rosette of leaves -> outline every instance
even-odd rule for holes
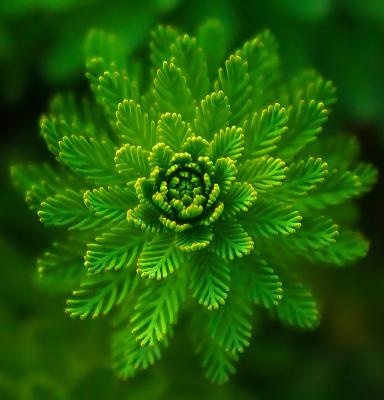
[[[38,270],[48,286],[74,291],[65,309],[71,317],[94,318],[114,311],[115,334],[112,341],[113,364],[121,377],[129,377],[157,361],[167,346],[180,313],[193,314],[192,327],[207,376],[218,383],[227,380],[240,353],[250,344],[253,316],[261,306],[286,325],[307,329],[315,328],[319,317],[318,307],[301,272],[302,267],[318,263],[341,266],[367,254],[368,245],[358,232],[351,230],[356,214],[351,200],[369,190],[377,177],[373,166],[358,162],[358,142],[345,134],[319,135],[335,100],[335,87],[313,71],[306,71],[291,79],[284,79],[276,43],[270,32],[264,31],[225,59],[226,48],[219,46],[220,26],[210,22],[200,29],[197,38],[179,34],[172,28],[160,27],[152,33],[149,73],[145,73],[146,62],[135,66],[124,59],[113,36],[94,31],[88,42],[87,73],[95,99],[75,100],[71,95],[54,98],[49,114],[41,119],[41,134],[59,165],[15,166],[12,171],[15,182],[26,192],[26,200],[45,225],[56,228],[54,245],[38,259]]]

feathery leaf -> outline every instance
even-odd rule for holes
[[[234,362],[238,361],[238,355],[235,353],[231,353],[227,351],[222,347],[218,345],[211,340],[205,339],[200,345],[199,351],[202,355],[202,365],[205,370],[205,376],[209,379],[214,383],[222,384],[228,381],[231,374],[234,374],[235,370],[234,366]]]
[[[128,144],[124,144],[120,149],[118,149],[114,158],[114,159],[118,172],[123,175],[127,182],[134,182],[137,178],[148,175],[150,171],[150,166],[148,161],[149,153],[140,146],[136,146]]]
[[[84,258],[84,264],[88,271],[92,273],[108,272],[113,270],[118,271],[129,267],[135,265],[139,254],[147,238],[143,233],[139,234],[129,226],[118,226],[108,231],[104,232],[100,236],[96,237],[95,241],[87,245],[88,249]]]
[[[88,208],[97,217],[103,218],[107,224],[118,224],[122,222],[125,222],[126,218],[127,209],[133,207],[137,204],[137,198],[135,193],[132,188],[121,187],[117,186],[113,186],[109,187],[101,187],[97,189],[88,190],[83,194],[84,203]]]
[[[184,261],[183,253],[179,250],[172,237],[173,236],[164,234],[156,237],[144,244],[144,246],[139,258],[137,266],[138,266],[137,270],[141,277],[146,277],[159,280],[167,277],[167,276],[180,268]]]
[[[245,143],[246,155],[252,158],[256,158],[262,156],[271,154],[276,149],[281,138],[287,130],[288,117],[285,109],[281,107],[277,102],[273,106],[271,105],[264,109],[259,113],[257,112],[253,114],[251,119],[246,121],[243,127],[245,139]]]
[[[82,230],[93,228],[100,224],[100,221],[94,219],[93,215],[83,203],[83,193],[68,188],[47,199],[41,203],[41,206],[38,214],[42,223],[48,226],[63,227],[68,227],[69,230],[73,230],[77,229]]]
[[[157,128],[158,136],[160,142],[163,142],[171,147],[175,151],[179,151],[181,147],[186,140],[191,134],[191,130],[187,126],[187,125],[182,119],[181,114],[170,113],[166,113],[161,115]]]
[[[314,100],[304,101],[306,100],[301,100],[289,109],[288,129],[278,147],[277,153],[282,159],[289,160],[303,149],[306,145],[315,140],[317,136],[322,130],[322,126],[327,120],[328,111],[324,108],[324,104],[320,101]]]
[[[306,70],[295,76],[289,86],[292,102],[297,102],[300,100],[318,100],[324,103],[324,106],[327,108],[336,102],[336,89],[332,81],[326,80],[315,71],[313,70]]]
[[[187,252],[191,252],[201,250],[209,245],[213,237],[212,228],[208,226],[198,226],[191,229],[186,230],[182,232],[177,233],[176,238],[176,246],[181,250]]]
[[[216,91],[223,90],[229,101],[231,114],[229,120],[230,124],[239,124],[249,112],[251,108],[251,95],[252,89],[249,83],[250,79],[248,72],[247,62],[238,56],[231,55],[229,59],[225,61],[225,71],[221,67],[219,70],[219,80],[215,85]]]
[[[161,347],[167,347],[168,343],[164,340],[159,346],[158,344],[151,347],[141,347],[129,330],[129,326],[124,329],[119,331],[112,337],[112,365],[117,372],[119,377],[123,379],[127,379],[135,376],[138,371],[147,369],[148,367],[152,365],[161,358]]]
[[[222,90],[211,93],[201,100],[200,106],[196,108],[196,112],[194,122],[194,128],[196,133],[209,140],[213,138],[214,134],[227,127],[230,116],[230,108],[227,97]]]
[[[151,51],[150,60],[151,58],[152,65],[155,71],[160,68],[163,62],[169,60],[171,56],[171,44],[176,42],[178,35],[177,31],[173,28],[169,26],[165,26],[159,25],[155,30],[151,32],[151,38],[149,46]]]
[[[219,257],[226,259],[233,260],[238,257],[242,257],[249,254],[253,250],[254,244],[253,240],[250,238],[248,234],[239,223],[235,223],[231,221],[228,223],[222,223],[214,225],[214,237],[208,250],[214,251]]]
[[[215,161],[219,158],[228,157],[234,160],[240,158],[244,149],[244,136],[241,128],[237,128],[234,126],[228,127],[224,130],[220,130],[219,134],[215,134],[213,139],[210,144],[210,148],[209,151],[211,159]]]
[[[209,323],[211,338],[215,342],[226,351],[230,353],[242,353],[245,348],[249,346],[251,334],[252,326],[251,322],[252,310],[250,302],[246,296],[241,296],[239,292],[235,293],[231,292],[228,300],[225,306],[214,312],[210,313]]]
[[[156,108],[160,115],[169,112],[179,114],[187,121],[191,121],[195,110],[195,107],[191,92],[187,85],[185,76],[182,73],[180,68],[178,68],[171,62],[164,61],[161,68],[158,69],[154,84],[153,95],[156,101]]]
[[[358,232],[348,231],[341,231],[336,241],[325,248],[305,253],[304,256],[309,260],[317,263],[319,262],[341,266],[348,265],[367,255],[369,248],[369,242],[362,237]]]
[[[43,284],[51,288],[67,292],[80,283],[81,277],[82,279],[86,272],[82,260],[82,256],[85,246],[73,238],[70,238],[65,241],[58,242],[54,242],[52,246],[49,250],[45,251],[43,255],[38,258],[37,263],[37,268],[39,275],[42,279]]]
[[[252,185],[246,182],[236,182],[231,185],[228,191],[222,198],[225,205],[224,216],[233,216],[240,213],[241,214],[246,212],[252,207],[256,200],[257,195],[255,190]]]
[[[60,150],[59,157],[62,162],[75,172],[85,177],[91,181],[99,185],[109,185],[118,184],[122,182],[121,178],[118,174],[114,163],[115,147],[110,140],[105,139],[98,141],[91,137],[87,138],[73,135],[69,137],[65,136],[59,143]]]
[[[152,346],[163,340],[176,322],[181,303],[185,297],[186,289],[186,284],[185,275],[179,274],[175,274],[162,281],[149,281],[138,297],[131,321],[132,325],[132,332],[142,346]]]
[[[190,259],[192,265],[190,277],[190,288],[192,292],[192,296],[197,299],[197,301],[209,310],[216,310],[222,305],[224,305],[230,289],[231,273],[230,266],[220,257],[213,253],[207,252],[200,253],[200,252]]]
[[[96,318],[101,315],[107,315],[115,306],[119,305],[134,288],[136,282],[135,277],[131,275],[114,273],[110,272],[105,274],[96,274],[88,275],[81,283],[79,289],[73,292],[73,298],[67,300],[66,312],[73,318],[85,319],[89,316]]]
[[[333,170],[327,175],[327,179],[316,189],[312,191],[311,195],[307,197],[303,197],[295,203],[299,209],[322,209],[328,206],[339,204],[355,196],[359,195],[361,188],[361,183],[358,176],[354,172],[348,171],[341,171]]]
[[[276,312],[278,317],[284,324],[303,329],[313,329],[319,323],[319,313],[317,305],[310,291],[301,283],[291,278],[284,277],[284,294],[283,298],[276,307]]]
[[[116,105],[116,127],[123,143],[127,143],[133,145],[141,146],[145,149],[150,150],[156,143],[156,134],[155,123],[151,121],[147,113],[143,112],[141,106],[133,100],[124,100]]]
[[[274,193],[270,192],[269,195],[276,197],[284,201],[296,201],[296,198],[307,194],[323,183],[328,172],[328,165],[320,158],[316,158],[311,157],[306,160],[301,160],[298,162],[289,164],[287,175],[283,185],[275,189]]]
[[[252,101],[253,107],[257,109],[264,105],[261,100],[268,101],[277,100],[273,97],[276,91],[275,86],[279,79],[280,73],[280,62],[277,43],[271,32],[267,30],[260,33],[257,37],[252,40],[245,42],[242,48],[235,53],[248,63],[248,69],[250,77],[250,84],[252,87]]]
[[[255,206],[250,209],[246,214],[239,214],[238,219],[249,233],[251,236],[256,237],[260,236],[265,238],[269,238],[275,235],[289,235],[295,233],[301,226],[301,222],[302,218],[298,211],[293,210],[292,207],[286,204],[277,202],[271,199],[266,200],[260,200],[256,202]]]
[[[270,309],[277,305],[282,300],[283,294],[282,284],[279,277],[271,267],[259,255],[255,254],[246,259],[238,261],[236,267],[238,271],[237,273],[241,278],[242,282],[242,286],[247,292],[250,298],[255,304],[264,306],[266,309]]]
[[[193,98],[198,99],[202,98],[206,94],[209,87],[209,81],[206,60],[202,49],[197,44],[196,38],[191,37],[186,34],[177,38],[175,42],[171,44],[171,52],[172,60],[181,70],[187,81],[187,85],[191,91]]]
[[[256,189],[257,193],[263,193],[275,186],[280,186],[285,179],[288,168],[287,168],[282,160],[271,157],[262,157],[260,158],[247,160],[243,163],[239,165],[238,180],[250,183]]]
[[[336,238],[338,234],[338,227],[331,218],[312,216],[304,216],[302,222],[301,228],[294,234],[287,236],[280,237],[280,243],[301,252],[305,252],[309,250],[317,250],[336,242]]]

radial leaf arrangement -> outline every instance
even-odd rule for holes
[[[253,317],[262,307],[283,324],[303,329],[313,329],[318,323],[319,311],[310,289],[299,271],[313,264],[344,266],[367,254],[368,244],[352,227],[356,215],[352,200],[370,189],[376,178],[376,170],[370,165],[358,162],[359,145],[352,136],[336,133],[321,133],[335,98],[335,86],[313,71],[306,71],[291,79],[283,77],[276,41],[269,31],[262,32],[225,59],[222,66],[208,64],[206,60],[218,60],[223,51],[210,42],[216,37],[212,29],[202,30],[198,40],[169,27],[160,27],[151,34],[149,63],[135,64],[123,58],[117,39],[106,33],[94,31],[88,38],[86,67],[93,97],[79,100],[69,94],[54,98],[48,113],[41,120],[41,134],[57,163],[44,165],[13,166],[12,172],[15,183],[26,192],[26,201],[45,226],[54,228],[54,244],[38,261],[38,271],[47,284],[74,292],[67,301],[67,313],[74,318],[96,317],[112,313],[116,333],[112,339],[112,362],[120,377],[127,378],[153,364],[170,343],[179,315],[184,312],[194,326],[192,332],[208,378],[223,383],[234,370],[234,363],[250,343]]]

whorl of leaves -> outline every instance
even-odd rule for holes
[[[58,96],[41,122],[41,135],[59,165],[12,166],[13,180],[43,224],[64,231],[55,238],[53,246],[38,259],[38,270],[48,287],[74,290],[65,310],[73,318],[97,318],[118,310],[118,329],[112,340],[113,364],[120,377],[127,378],[151,365],[161,357],[181,313],[192,312],[199,324],[195,330],[206,374],[212,381],[225,382],[234,371],[234,363],[250,343],[253,317],[259,306],[267,309],[286,325],[312,330],[318,323],[319,311],[309,287],[299,275],[302,262],[340,266],[351,263],[366,254],[369,244],[343,219],[340,225],[335,207],[368,192],[378,177],[374,167],[358,161],[358,142],[345,135],[321,133],[335,99],[335,87],[313,71],[302,73],[289,82],[284,81],[277,44],[272,34],[265,30],[225,59],[221,24],[209,23],[201,28],[197,38],[180,34],[171,27],[160,27],[150,34],[151,70],[143,79],[124,57],[118,39],[102,32],[92,33],[87,42],[86,72],[94,98],[78,102],[71,96]]]

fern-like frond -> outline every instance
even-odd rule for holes
[[[333,105],[336,101],[336,89],[332,81],[326,80],[315,71],[313,70],[306,70],[294,77],[289,86],[290,97],[292,102],[297,102],[301,100],[318,100],[324,103],[324,106],[327,108]]]
[[[225,204],[224,215],[227,216],[233,216],[237,214],[242,214],[248,211],[252,207],[256,200],[257,195],[255,190],[252,185],[246,182],[236,182],[231,185],[228,191],[223,197],[223,200]]]
[[[112,367],[116,370],[119,377],[123,379],[127,379],[136,375],[138,371],[147,369],[148,367],[152,365],[161,358],[161,347],[167,347],[168,343],[166,339],[160,344],[149,347],[142,347],[136,340],[130,331],[129,326],[124,328],[115,333],[112,339],[111,349],[112,353]]]
[[[283,296],[283,292],[282,283],[279,277],[276,273],[273,268],[272,269],[262,257],[255,253],[246,259],[238,261],[235,266],[237,275],[238,275],[241,281],[243,290],[245,289],[251,301],[258,305],[261,305],[267,309],[270,309],[277,305],[281,300]]]
[[[295,203],[299,209],[322,209],[328,206],[340,204],[349,199],[359,195],[362,186],[358,176],[353,171],[339,171],[335,170],[329,172],[325,181],[316,189],[312,191],[310,196],[301,198]]]
[[[191,252],[200,250],[207,247],[211,242],[213,237],[212,228],[208,226],[197,226],[197,227],[190,229],[177,233],[176,238],[176,246],[181,250],[185,252]]]
[[[53,117],[49,118],[44,116],[40,122],[40,131],[41,135],[45,141],[50,152],[56,157],[58,157],[60,152],[59,141],[65,136],[69,136],[74,133],[74,129],[63,119],[58,119]]]
[[[263,193],[275,186],[281,186],[284,180],[285,180],[288,169],[285,165],[285,161],[271,157],[262,157],[260,158],[247,160],[238,166],[238,180],[249,182],[256,189],[257,193]]]
[[[197,136],[193,135],[187,139],[182,147],[182,150],[188,153],[192,156],[193,159],[199,159],[199,157],[203,157],[207,155],[208,153],[209,146],[209,142],[205,139],[200,136]]]
[[[229,352],[211,340],[204,338],[197,351],[201,354],[202,360],[202,365],[205,371],[205,376],[214,383],[222,384],[228,381],[230,377],[235,371],[234,364],[238,359],[238,354]]]
[[[114,157],[116,149],[113,143],[107,139],[96,141],[93,137],[88,138],[73,135],[69,137],[65,136],[59,143],[60,151],[59,156],[60,160],[72,170],[88,179],[98,185],[110,185],[124,183],[115,168]]]
[[[116,165],[116,168],[121,175],[123,175],[127,182],[134,182],[137,178],[148,175],[150,171],[150,167],[148,159],[149,155],[148,151],[142,149],[142,147],[128,144],[126,144],[117,150],[114,160]]]
[[[96,100],[102,107],[112,126],[114,125],[115,117],[115,113],[119,104],[125,99],[131,99],[138,100],[138,92],[137,83],[131,80],[124,69],[119,68],[115,63],[106,64],[103,58],[92,58],[87,61],[87,70],[86,77],[91,81],[91,88],[95,96]]]
[[[317,250],[326,247],[335,242],[338,235],[338,227],[331,218],[312,216],[304,216],[302,222],[301,228],[294,234],[280,238],[280,243],[290,247],[301,252],[304,252],[310,250]]]
[[[127,143],[131,145],[141,146],[145,149],[150,150],[156,143],[156,134],[155,123],[151,121],[147,113],[142,111],[142,107],[133,100],[124,100],[116,105],[116,122],[117,131],[121,139],[122,143]]]
[[[198,45],[196,39],[186,34],[178,37],[175,42],[171,44],[171,54],[172,60],[181,70],[186,79],[188,87],[190,88],[193,98],[199,100],[207,93],[209,86],[209,81],[206,60],[202,49]]]
[[[138,266],[137,270],[141,277],[146,277],[159,280],[165,278],[170,274],[179,269],[185,261],[182,253],[178,248],[173,239],[172,235],[161,235],[154,238],[146,243],[145,244],[139,258],[137,266]]]
[[[303,149],[306,145],[315,140],[317,136],[322,130],[322,126],[327,120],[328,111],[324,108],[324,104],[321,101],[313,100],[306,101],[301,99],[299,102],[292,106],[289,110],[288,129],[283,138],[277,150],[278,156],[285,160],[289,160]]]
[[[287,235],[294,234],[301,226],[301,222],[302,218],[298,211],[295,210],[290,206],[286,204],[277,202],[271,199],[257,201],[254,207],[246,214],[240,214],[238,218],[250,235],[257,238],[258,237],[270,238],[276,235]]]
[[[171,57],[171,44],[175,43],[177,39],[178,35],[177,31],[173,28],[169,26],[164,26],[160,25],[155,30],[151,32],[151,38],[149,46],[151,51],[150,57],[153,68],[155,74],[157,69],[161,67],[163,61],[168,61]]]
[[[215,180],[220,188],[220,194],[225,195],[231,187],[236,178],[237,172],[236,162],[229,158],[219,158],[215,164]]]
[[[249,346],[250,342],[252,326],[251,320],[252,312],[251,302],[247,296],[242,296],[240,291],[234,291],[230,293],[229,298],[224,307],[209,314],[209,329],[212,340],[215,342],[227,352],[234,354],[243,352],[245,348]]]
[[[100,224],[100,220],[95,220],[90,210],[84,205],[82,192],[76,191],[68,188],[59,192],[53,196],[46,199],[42,202],[38,214],[41,222],[47,226],[66,227],[71,230],[83,230],[93,228]]]
[[[149,162],[150,166],[152,169],[157,168],[162,168],[167,169],[169,166],[171,159],[174,154],[171,148],[167,145],[163,143],[159,143],[153,147],[151,152],[149,156]]]
[[[87,275],[81,283],[79,288],[73,292],[73,298],[67,300],[66,312],[73,318],[85,319],[89,316],[96,318],[101,315],[107,315],[115,306],[119,305],[134,288],[137,282],[134,275],[126,274],[110,273]]]
[[[190,89],[188,88],[185,76],[182,74],[181,69],[176,66],[171,62],[164,61],[162,65],[158,70],[153,86],[154,86],[153,93],[156,103],[156,107],[159,114],[163,114],[169,112],[179,114],[181,114],[186,121],[191,121],[193,117],[195,109],[195,106]]]
[[[77,98],[71,93],[65,94],[57,94],[52,100],[49,105],[49,112],[47,116],[43,116],[40,122],[40,129],[42,127],[44,120],[49,120],[52,124],[52,132],[45,131],[41,129],[41,133],[44,139],[44,133],[52,134],[52,145],[54,140],[58,141],[64,136],[70,136],[71,134],[95,137],[101,138],[110,127],[110,126],[104,114],[99,112],[94,112],[96,105],[93,99],[87,97]],[[63,134],[67,129],[68,133]],[[56,122],[57,126],[53,126]]]
[[[229,220],[224,223],[216,224],[214,228],[214,237],[210,246],[209,249],[215,252],[220,257],[230,260],[234,260],[235,258],[250,254],[254,247],[254,243],[252,239],[240,224]]]
[[[58,171],[54,169],[48,164],[43,164],[39,165],[31,164],[26,166],[16,165],[11,166],[10,173],[12,180],[15,186],[25,197],[27,203],[32,211],[39,210],[41,202],[62,188],[67,182],[61,178],[61,176]]]
[[[221,68],[219,70],[219,79],[215,86],[216,91],[222,90],[228,98],[231,114],[229,120],[230,124],[239,124],[249,112],[251,108],[251,97],[252,89],[250,85],[250,78],[248,72],[248,66],[246,61],[245,61],[239,56],[232,55],[229,59],[225,61],[225,70]]]
[[[137,203],[137,199],[136,194],[133,189],[129,187],[112,186],[110,187],[99,187],[101,188],[86,191],[83,196],[85,204],[91,212],[93,212],[96,217],[103,218],[107,224],[118,224],[126,220],[127,207],[128,208],[134,207]]]
[[[257,109],[265,105],[264,101],[269,102],[275,100],[275,84],[279,81],[280,73],[280,60],[278,52],[278,46],[276,40],[269,30],[265,30],[252,40],[245,42],[242,48],[235,53],[248,63],[248,68],[250,76],[250,84],[252,87],[252,105]]]
[[[212,160],[215,161],[220,158],[228,157],[234,160],[240,158],[244,149],[244,136],[241,128],[233,126],[220,131],[219,133],[215,134],[213,139],[210,144],[209,153]]]
[[[161,142],[163,142],[169,146],[175,151],[179,151],[184,142],[191,136],[191,131],[183,120],[181,114],[171,113],[166,113],[161,115],[157,128],[159,140]]]
[[[361,185],[359,188],[359,195],[369,192],[376,183],[378,178],[378,170],[371,164],[365,163],[361,163],[352,171],[359,179]]]
[[[230,108],[228,98],[222,90],[211,93],[201,100],[200,106],[196,108],[196,112],[194,122],[194,128],[196,133],[209,140],[213,138],[214,134],[226,129],[230,115]]]
[[[185,275],[176,273],[166,279],[159,281],[150,281],[141,292],[137,300],[131,321],[132,325],[132,332],[142,346],[152,346],[163,340],[176,322],[181,303],[184,299],[186,292],[186,284]]]
[[[114,270],[118,271],[135,265],[143,245],[148,238],[144,233],[139,233],[129,226],[122,225],[113,228],[96,237],[95,241],[87,245],[88,249],[84,258],[84,264],[88,271],[92,273],[108,272]]]
[[[190,259],[193,266],[191,269],[190,280],[190,288],[192,292],[192,296],[201,304],[209,310],[216,310],[221,306],[225,304],[230,289],[231,271],[230,266],[220,257],[213,253],[207,252],[202,253],[198,253]]]
[[[51,248],[43,253],[37,260],[37,268],[39,275],[42,279],[43,285],[59,291],[66,292],[79,284],[86,272],[82,261],[82,257],[85,247],[86,246],[74,238],[70,238],[65,241],[54,242]]]
[[[155,207],[151,205],[146,205],[140,204],[134,208],[127,211],[127,220],[130,225],[134,227],[143,231],[152,232],[159,232],[163,230],[163,225],[159,222],[160,213]]]
[[[311,292],[301,283],[291,277],[284,276],[283,283],[284,281],[284,293],[283,298],[276,307],[276,312],[279,319],[286,325],[304,329],[312,329],[317,326],[319,319],[319,310]]]
[[[346,230],[348,231],[341,231],[335,242],[324,248],[306,253],[305,254],[305,258],[313,262],[317,263],[321,262],[327,264],[332,264],[340,267],[342,266],[351,264],[367,255],[369,248],[369,242],[363,238],[361,234],[357,232]]]
[[[328,173],[328,165],[320,158],[316,158],[311,157],[306,160],[301,160],[298,162],[289,164],[286,178],[283,185],[268,194],[276,198],[276,197],[284,201],[296,201],[296,198],[308,194],[308,192],[312,191],[324,182]]]
[[[287,130],[288,116],[286,110],[277,103],[271,105],[259,112],[254,113],[250,119],[246,121],[243,127],[245,139],[245,143],[246,155],[251,158],[256,158],[262,156],[271,154],[276,149],[281,138]]]

